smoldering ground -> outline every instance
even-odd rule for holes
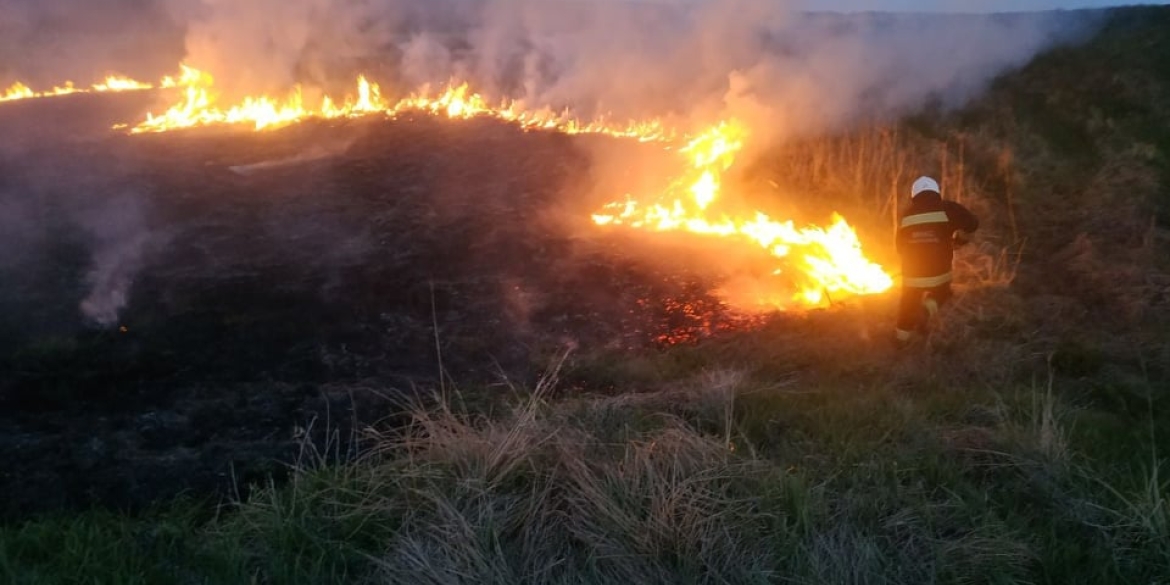
[[[165,244],[167,227],[152,225],[150,217],[151,187],[136,177],[134,166],[108,156],[77,157],[61,152],[61,144],[48,148],[35,142],[15,142],[23,148],[0,148],[0,205],[5,211],[0,220],[0,270],[5,271],[6,291],[25,290],[33,300],[52,289],[50,305],[72,301],[74,313],[39,307],[46,318],[28,324],[30,331],[64,333],[79,327],[107,327],[117,325],[118,312],[126,305],[135,275],[152,252]],[[83,266],[83,277],[74,280],[63,276]],[[14,138],[17,130],[8,125],[9,136]]]

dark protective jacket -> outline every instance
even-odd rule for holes
[[[943,200],[939,194],[925,191],[914,198],[910,207],[902,216],[896,240],[897,250],[902,260],[903,285],[916,288],[931,288],[951,282],[955,232],[972,233],[978,229],[979,222],[975,215],[962,205],[952,201]]]

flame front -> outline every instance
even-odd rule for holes
[[[515,101],[504,101],[494,106],[464,83],[451,83],[436,92],[425,89],[395,102],[385,101],[378,85],[361,76],[357,78],[356,92],[341,101],[325,94],[316,105],[307,104],[301,87],[297,87],[282,98],[263,96],[246,97],[236,105],[225,108],[219,105],[213,77],[205,72],[183,64],[180,75],[167,77],[160,82],[160,88],[180,88],[183,93],[179,101],[160,115],[148,114],[146,120],[130,128],[130,133],[159,132],[210,125],[245,125],[257,130],[272,129],[308,119],[326,119],[349,118],[378,114],[392,117],[412,113],[420,113],[456,119],[493,118],[518,125],[527,130],[552,130],[572,134],[594,133],[648,141],[662,141],[672,136],[658,120],[616,123],[604,118],[582,122],[566,110],[558,111],[547,107],[530,109]]]
[[[796,227],[792,221],[778,221],[759,211],[738,215],[718,210],[724,176],[749,137],[745,125],[730,119],[692,136],[676,151],[684,160],[683,172],[657,197],[635,198],[627,195],[624,201],[610,203],[591,218],[596,224],[657,231],[677,231],[741,241],[767,252],[780,263],[776,272],[792,287],[785,298],[768,300],[777,307],[816,306],[844,297],[882,293],[893,287],[893,280],[880,266],[866,258],[855,230],[836,213],[828,227]],[[454,119],[491,118],[511,123],[527,130],[548,130],[571,134],[601,134],[646,142],[676,142],[682,135],[659,120],[617,122],[601,117],[583,121],[567,110],[528,106],[520,102],[504,100],[494,105],[464,83],[451,83],[436,92],[426,88],[393,103],[385,100],[378,85],[359,75],[354,93],[338,101],[326,95],[309,105],[301,87],[294,87],[285,97],[252,96],[226,107],[219,105],[212,75],[184,64],[178,75],[163,78],[156,87],[181,93],[174,104],[159,115],[149,114],[139,124],[114,126],[132,133],[158,132],[212,125],[236,125],[261,130],[277,128],[308,119],[333,119],[375,115],[395,116],[417,113]],[[39,93],[18,81],[0,95],[2,101],[86,92],[149,90],[156,86],[113,75],[89,88],[77,88],[71,82]]]
[[[33,98],[39,95],[26,85],[18,81],[17,81],[5,90],[4,94],[0,95],[0,101],[9,101],[13,100]]]
[[[71,81],[67,81],[50,89],[42,91],[34,91],[27,85],[18,81],[9,86],[0,97],[0,102],[24,99],[43,98],[67,95],[79,93],[99,93],[136,91],[153,89],[154,85],[118,75],[110,75],[100,82],[87,87],[78,87]]]
[[[892,288],[893,280],[880,266],[866,258],[855,230],[837,214],[828,227],[796,227],[792,221],[777,221],[758,211],[741,218],[717,211],[723,177],[749,137],[745,125],[730,119],[696,135],[677,151],[685,160],[684,172],[649,204],[628,196],[623,202],[609,204],[591,218],[599,225],[619,225],[656,231],[683,231],[706,236],[739,239],[764,250],[780,261],[779,270],[794,289],[789,298],[770,301],[778,306],[819,306],[831,299],[880,293]],[[180,78],[163,80],[162,86],[184,88],[184,99],[160,116],[150,116],[130,132],[162,131],[213,124],[247,124],[258,130],[276,127],[309,118],[328,119],[383,114],[391,117],[414,112],[455,119],[486,117],[509,122],[526,129],[559,131],[568,134],[595,133],[644,141],[673,141],[679,135],[657,120],[617,123],[601,118],[583,122],[568,111],[549,108],[528,108],[516,101],[503,101],[495,106],[465,83],[452,83],[436,93],[426,88],[394,103],[384,101],[379,86],[359,76],[355,95],[338,102],[326,95],[318,107],[307,107],[299,87],[282,99],[251,97],[226,110],[216,106],[212,76],[184,65]]]
[[[515,101],[505,101],[493,106],[479,94],[472,91],[467,83],[457,84],[451,83],[441,92],[432,96],[426,91],[411,96],[398,102],[391,110],[392,114],[419,112],[459,119],[478,117],[489,117],[516,124],[525,129],[540,130],[553,130],[568,134],[602,134],[648,142],[670,140],[674,135],[660,120],[616,122],[600,117],[590,121],[582,121],[567,110],[558,111],[548,107],[530,109]]]
[[[98,92],[116,92],[146,90],[153,89],[153,85],[121,76],[108,76],[102,83],[94,84],[92,90]]]
[[[777,274],[782,272],[792,283],[794,290],[790,297],[773,303],[782,306],[818,306],[841,297],[882,293],[892,288],[893,279],[877,264],[865,258],[857,233],[841,216],[834,214],[831,225],[826,228],[814,226],[799,228],[791,221],[777,221],[758,211],[741,218],[717,212],[714,205],[721,191],[723,174],[731,165],[747,138],[747,129],[740,123],[733,120],[721,123],[698,135],[677,152],[687,161],[685,172],[668,186],[665,192],[648,204],[627,195],[625,201],[607,204],[592,220],[600,226],[619,225],[655,231],[683,231],[706,236],[738,239],[762,248],[782,262]]]

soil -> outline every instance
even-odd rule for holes
[[[110,120],[131,119],[148,97],[85,96],[0,106],[0,128],[9,138],[0,153],[0,199],[5,215],[0,246],[0,390],[0,448],[8,455],[0,474],[0,516],[11,519],[47,511],[99,506],[132,509],[181,493],[241,495],[250,483],[281,474],[296,457],[305,435],[319,444],[330,431],[343,438],[364,424],[393,424],[405,400],[434,388],[440,367],[461,384],[487,392],[503,378],[520,385],[532,383],[561,347],[635,349],[699,339],[738,322],[710,292],[713,280],[685,260],[654,261],[630,254],[632,236],[600,231],[587,220],[598,202],[593,195],[589,149],[607,138],[527,132],[489,120],[453,122],[427,118],[310,123],[265,133],[221,129],[134,136],[108,131]],[[96,290],[99,304],[125,299],[114,321],[96,324],[79,307]]]

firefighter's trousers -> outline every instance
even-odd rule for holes
[[[909,341],[913,336],[915,332],[925,333],[929,319],[935,315],[941,307],[951,299],[952,295],[950,282],[941,285],[927,288],[903,286],[898,314],[896,336],[898,341]]]

